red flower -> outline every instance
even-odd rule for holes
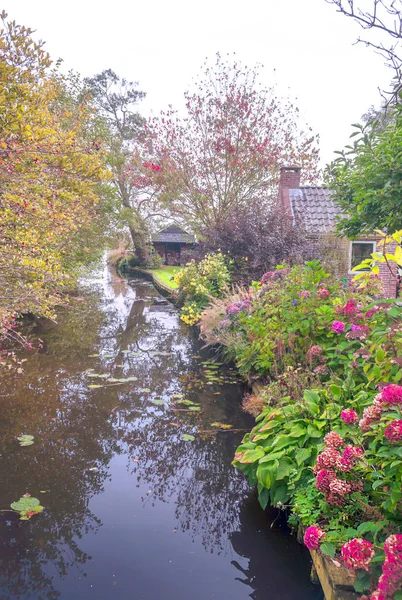
[[[358,415],[356,411],[352,409],[346,409],[342,411],[340,416],[343,421],[347,424],[352,424],[357,423],[359,419]]]
[[[319,527],[315,526],[311,526],[306,529],[304,536],[304,543],[308,549],[313,550],[317,550],[320,545],[320,540],[326,535],[324,531],[322,531]]]
[[[402,441],[402,420],[393,420],[387,427],[384,434],[387,439],[390,443],[396,443]]]
[[[341,546],[341,557],[347,566],[353,569],[363,569],[368,571],[370,563],[375,554],[372,543],[366,540],[355,538]]]
[[[382,401],[392,406],[401,405],[402,403],[402,386],[395,384],[391,384],[382,389],[381,395]]]

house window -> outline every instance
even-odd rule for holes
[[[366,259],[371,258],[371,254],[375,251],[375,242],[371,241],[351,241],[350,256],[350,271]],[[364,270],[369,270],[367,269],[361,269]]]

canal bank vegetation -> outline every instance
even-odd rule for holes
[[[398,598],[401,581],[402,541],[401,529],[402,479],[402,358],[402,307],[394,301],[375,300],[380,294],[381,283],[371,271],[360,281],[346,289],[333,280],[317,260],[293,267],[279,266],[250,285],[229,290],[226,278],[222,287],[213,290],[199,320],[201,336],[208,345],[221,347],[226,358],[235,362],[240,373],[252,384],[258,381],[258,393],[245,396],[244,407],[256,417],[256,425],[244,438],[236,453],[233,464],[245,474],[252,485],[257,487],[261,507],[273,506],[288,511],[291,526],[303,531],[305,544],[310,550],[318,550],[336,565],[354,575],[356,592],[367,592],[378,588],[388,590],[384,598]],[[188,285],[185,270],[178,281],[180,291],[186,294],[187,306],[198,302],[198,291],[203,283],[204,270],[193,265],[187,275],[192,277]],[[192,323],[199,314],[194,307]]]

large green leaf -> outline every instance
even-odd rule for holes
[[[270,463],[263,463],[258,466],[257,471],[257,476],[258,480],[265,488],[270,489],[273,484],[275,483],[277,470],[278,460]]]
[[[253,463],[257,461],[264,456],[265,453],[263,448],[261,446],[257,446],[257,447],[253,449],[245,450],[244,452],[240,453],[242,455],[238,456],[236,453],[236,460],[237,460],[245,464],[248,464]]]

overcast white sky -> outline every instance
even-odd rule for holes
[[[197,3],[181,0],[108,0],[69,0],[65,2],[54,0],[3,0],[2,6],[13,20],[37,30],[36,36],[45,41],[52,58],[64,58],[64,70],[73,68],[85,76],[92,75],[106,68],[111,68],[129,80],[139,81],[141,89],[147,92],[147,99],[138,107],[142,113],[157,112],[171,104],[179,109],[183,103],[183,92],[197,73],[206,57],[212,57],[217,52],[236,52],[238,59],[250,66],[258,62],[264,64],[263,76],[266,86],[276,82],[281,93],[295,99],[305,119],[321,137],[321,156],[324,164],[333,158],[332,152],[343,148],[351,132],[350,124],[357,121],[370,105],[379,103],[378,86],[386,86],[391,76],[382,59],[363,45],[352,45],[361,31],[358,25],[336,12],[334,7],[321,0],[203,0]]]

